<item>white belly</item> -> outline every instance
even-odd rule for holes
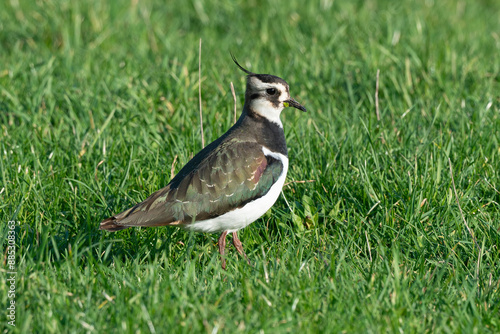
[[[281,161],[283,165],[283,171],[276,182],[264,196],[248,203],[242,207],[228,212],[215,218],[201,221],[197,221],[184,227],[187,229],[199,232],[211,233],[218,232],[227,231],[230,233],[241,229],[247,226],[259,218],[267,212],[277,200],[284,184],[288,168],[288,158],[282,154],[272,152],[264,147],[263,151],[266,156],[271,156]]]

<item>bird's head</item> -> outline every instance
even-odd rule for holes
[[[267,74],[256,74],[244,69],[232,55],[233,60],[239,68],[247,74],[247,81],[245,97],[245,109],[249,112],[256,114],[282,126],[280,119],[281,111],[286,107],[293,107],[305,112],[306,108],[290,96],[289,90],[289,86],[286,81],[279,77]]]

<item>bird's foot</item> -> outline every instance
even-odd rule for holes
[[[245,252],[244,251],[242,244],[237,235],[237,232],[233,232],[232,234],[233,238],[233,244],[237,250],[240,255],[244,256],[250,266],[252,266],[252,265]]]

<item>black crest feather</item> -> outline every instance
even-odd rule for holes
[[[234,53],[230,53],[233,61],[241,70],[249,75],[257,75],[254,73],[249,71],[241,66],[238,62],[233,54]]]

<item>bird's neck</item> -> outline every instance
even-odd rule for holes
[[[287,156],[287,147],[283,128],[278,124],[254,112],[245,104],[243,111],[238,121],[235,125],[244,129],[248,132],[247,135],[251,135],[257,142],[270,150],[270,151],[280,153]]]

